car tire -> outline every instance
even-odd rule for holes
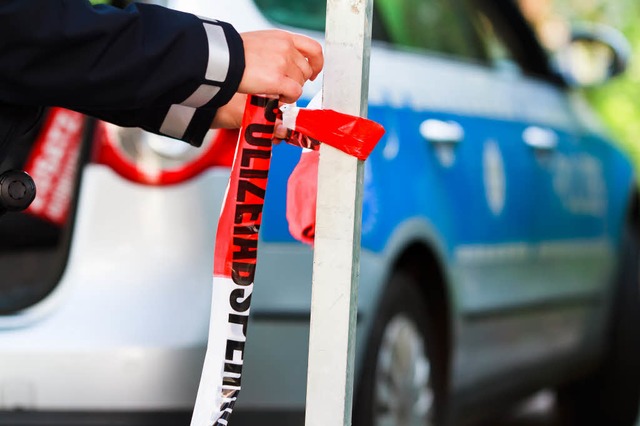
[[[390,280],[381,299],[372,328],[367,347],[355,402],[353,421],[353,426],[412,425],[434,426],[442,424],[439,420],[442,396],[440,374],[431,345],[435,344],[426,305],[417,283],[413,277],[404,273],[396,273]]]
[[[560,389],[558,393],[558,412],[561,425],[565,426],[582,425],[631,426],[636,423],[640,398],[640,245],[637,232],[627,232],[623,240],[616,292],[612,307],[608,343],[603,359],[598,369],[588,377]]]

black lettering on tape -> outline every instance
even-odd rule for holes
[[[242,377],[241,376],[237,377],[225,377],[227,376],[223,377],[223,386],[240,387],[241,387],[241,381]]]
[[[253,225],[239,226],[234,227],[234,235],[254,235],[258,234],[260,227],[260,225],[252,224]]]
[[[255,263],[237,262],[232,262],[232,279],[235,283],[239,285],[246,286],[253,284],[254,280],[256,264]]]
[[[223,410],[223,412],[220,417],[220,419],[224,420],[228,420],[230,416],[231,412],[232,407],[233,409],[233,404],[228,410]]]
[[[231,414],[231,410],[226,410],[228,411],[224,411],[220,416],[219,420],[223,420],[228,421],[229,418]],[[226,423],[225,426],[227,426]]]
[[[234,237],[233,242],[234,248],[239,248],[239,251],[233,251],[233,260],[255,260],[257,257],[257,249],[258,243],[257,239],[250,239],[246,238]]]
[[[270,99],[265,97],[259,96],[250,96],[250,104],[254,106],[262,107],[262,108],[266,107],[266,106],[270,100]]]
[[[280,113],[279,106],[279,99],[268,99],[265,106],[264,116],[266,120],[270,122],[275,123],[277,117]]]
[[[257,149],[244,148],[242,151],[241,163],[241,167],[251,167],[252,162],[251,160],[256,158],[259,159],[270,159],[271,155],[271,150]]]
[[[227,342],[225,354],[226,360],[233,361],[235,352],[240,352],[240,359],[243,360],[244,349],[245,343],[229,339],[228,338]]]
[[[249,310],[251,301],[251,293],[245,298],[245,291],[243,288],[239,288],[232,291],[230,297],[230,304],[233,309],[237,312],[245,312]],[[246,327],[246,319],[242,322],[231,321],[232,319],[230,313],[229,321],[235,323],[240,324]],[[241,316],[246,318],[248,316]]]
[[[251,145],[255,146],[268,147],[272,147],[272,141],[271,137],[273,134],[275,128],[274,124],[266,124],[254,123],[247,126],[245,130],[244,136],[246,141]],[[266,137],[261,137],[256,135],[269,135]]]
[[[252,194],[256,196],[261,199],[264,199],[265,197],[266,190],[248,180],[240,179],[238,182],[237,200],[241,202],[245,202],[247,193]]]
[[[270,98],[255,96],[251,96],[250,100],[250,104],[256,106],[260,107],[265,109],[264,116],[267,120],[274,123],[276,118],[279,113],[279,99],[275,98]]]
[[[242,372],[242,365],[240,364],[229,363],[225,363],[224,371],[228,373],[237,374],[241,374]]]
[[[257,236],[260,225],[249,222],[260,222],[262,211],[262,204],[244,204],[249,193],[264,201],[266,190],[252,182],[251,179],[267,180],[269,170],[259,168],[258,159],[269,160],[271,156],[272,140],[276,119],[279,114],[278,99],[250,96],[250,104],[264,109],[264,118],[271,124],[255,123],[248,125],[243,136],[247,144],[268,149],[243,149],[237,190],[234,233],[233,243],[237,251],[233,251],[231,278],[237,285],[246,286],[253,284],[257,257],[257,238],[249,238]],[[228,387],[240,388],[241,384],[245,343],[228,339],[225,351],[225,361],[222,388],[223,396],[236,396],[240,389],[228,389]],[[231,307],[237,312],[248,312],[251,301],[251,294],[245,297],[246,289],[240,288],[231,292],[229,302]],[[235,403],[235,399],[222,404],[220,417],[215,421],[215,426],[226,426]],[[242,335],[246,338],[249,316],[230,313],[228,317],[228,323],[242,326]],[[243,239],[240,235],[250,237]],[[238,262],[244,259],[248,262]],[[239,354],[239,361],[235,358]]]
[[[248,315],[244,315],[230,314],[229,317],[229,322],[232,323],[242,325],[243,335],[246,339],[247,332],[248,320]],[[252,296],[249,296],[249,302],[246,307],[245,311],[240,312],[244,312],[250,308],[249,303],[250,305],[250,297]]]
[[[235,224],[241,224],[247,221],[258,221],[262,212],[263,206],[262,204],[237,204],[235,211]],[[243,218],[246,213],[250,215],[248,219]],[[241,228],[237,226],[234,230],[236,234],[235,229]],[[242,232],[240,233],[246,234],[246,232]]]
[[[240,172],[240,178],[251,179],[267,179],[268,177],[268,170],[248,169],[241,169]]]

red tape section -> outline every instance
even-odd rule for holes
[[[258,249],[258,235],[261,223],[272,150],[272,140],[276,120],[279,116],[278,100],[259,96],[250,96],[247,103],[227,191],[219,221],[215,246],[213,288],[209,341],[191,425],[196,426],[226,426],[241,388],[242,369],[246,336]],[[362,160],[366,159],[384,133],[383,127],[372,121],[327,110],[300,110],[297,118],[296,131],[306,135],[307,139],[317,139]],[[307,143],[317,150],[318,142],[302,140],[295,141],[291,139],[289,143],[300,145]]]
[[[192,420],[191,426],[226,426],[241,387],[242,370],[247,329],[257,256],[258,240],[272,150],[272,140],[278,108],[278,100],[259,96],[250,96],[247,102],[227,192],[219,219],[215,246],[212,303],[208,346]]]
[[[256,96],[250,96],[245,111],[238,145],[232,168],[229,186],[217,229],[214,263],[214,275],[230,277],[238,284],[252,284],[255,270],[257,251],[258,234],[261,222],[272,150],[272,139],[278,107],[277,100]]]
[[[381,125],[371,120],[326,109],[305,109],[301,108],[298,112],[295,126],[295,130],[309,137],[338,149],[363,161],[366,160],[386,131]],[[317,143],[310,146],[304,146],[313,149],[318,149]],[[299,141],[293,141],[293,145],[301,145]]]

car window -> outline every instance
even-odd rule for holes
[[[561,81],[558,76],[552,69],[547,54],[543,49],[533,30],[521,13],[517,4],[511,1],[481,0],[474,1],[476,18],[481,35],[491,58],[494,62],[500,65],[510,64],[519,68],[521,72],[557,83]]]
[[[508,46],[500,36],[490,18],[480,11],[477,15],[476,22],[483,40],[487,54],[492,63],[496,66],[503,69],[508,68],[519,68]]]
[[[484,53],[468,13],[466,2],[462,2],[447,0],[377,0],[376,5],[378,13],[386,27],[393,43],[405,47],[422,49],[465,58],[480,59],[484,57]]]
[[[372,35],[373,39],[389,42],[400,48],[425,50],[474,59],[485,59],[484,50],[481,41],[476,33],[464,1],[440,0],[375,0],[374,5],[374,13]],[[268,19],[281,24],[318,31],[324,31],[326,14],[326,0],[307,0],[303,2],[296,0],[255,0],[256,4]]]
[[[26,211],[6,213],[0,217],[0,294],[0,315],[12,314],[28,307],[43,299],[57,286],[66,264],[72,229],[79,175],[78,170],[87,146],[83,147],[81,139],[83,134],[85,120],[81,114],[61,109],[50,109],[43,118],[29,133],[13,144],[11,149],[0,164],[0,171],[14,169],[27,171],[34,179],[37,189],[36,199]]]

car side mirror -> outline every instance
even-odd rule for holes
[[[569,43],[557,52],[556,59],[561,72],[570,86],[575,87],[591,87],[600,85],[623,72],[627,69],[631,56],[631,45],[620,31],[606,25],[594,24],[576,26],[572,30]]]

